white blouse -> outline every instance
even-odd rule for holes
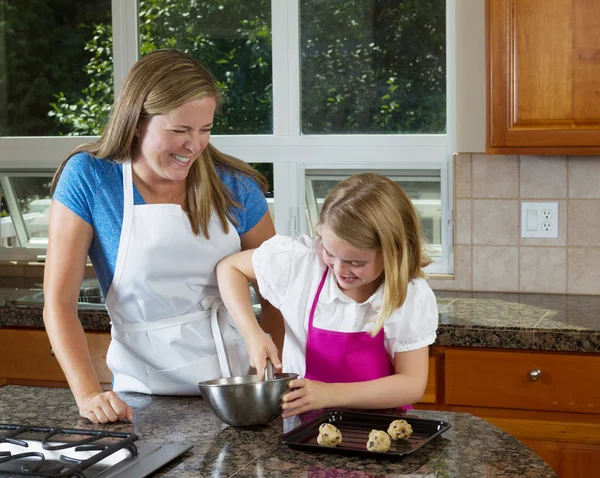
[[[261,245],[253,254],[253,265],[260,291],[263,297],[280,310],[284,318],[286,335],[282,356],[284,372],[297,373],[303,378],[305,371],[305,354],[309,315],[314,296],[326,267],[321,258],[319,246],[321,240],[303,236],[296,238],[277,235]],[[430,345],[435,341],[438,322],[437,302],[432,291],[425,279],[415,279],[409,283],[406,300],[402,307],[396,310],[386,321],[384,326],[385,346],[391,357],[397,352],[411,351]],[[339,290],[334,274],[328,274],[320,295],[313,322],[313,327],[344,332],[369,331],[383,302],[383,283],[366,302],[358,303]]]

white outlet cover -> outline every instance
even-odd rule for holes
[[[558,226],[559,222],[558,211],[558,202],[521,202],[521,238],[558,238]]]

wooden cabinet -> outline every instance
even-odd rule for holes
[[[54,355],[45,330],[20,328],[1,328],[0,333],[0,385],[12,384],[19,385],[32,385],[66,387],[67,382],[58,362]],[[109,332],[86,332],[86,337],[92,360],[97,376],[102,384],[110,384],[112,380],[112,375],[106,364],[106,354],[111,337]]]
[[[549,463],[561,478],[576,478],[593,477],[600,466],[600,355],[447,347],[434,346],[431,350],[431,357],[435,357],[436,376],[435,403],[420,402],[415,408],[468,412],[485,419],[522,441]]]
[[[445,390],[446,404],[495,407],[505,408],[590,413],[600,413],[600,356],[590,356],[567,355],[537,352],[514,352],[498,351],[476,352],[460,349],[454,350],[450,349],[445,352],[445,365],[446,375]]]
[[[533,450],[550,465],[560,478],[566,478],[575,477],[580,478],[593,477],[597,477],[598,456],[600,453],[600,446],[586,443],[557,442],[545,440],[540,440],[520,439],[523,443]]]
[[[600,2],[593,0],[486,0],[487,141],[486,150],[488,154],[600,154],[600,31],[596,20],[600,17]]]

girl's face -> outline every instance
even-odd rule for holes
[[[322,256],[325,263],[334,274],[341,290],[350,297],[359,302],[365,301],[376,291],[380,284],[380,278],[384,268],[382,250],[367,250],[358,248],[340,239],[327,226],[321,226]]]
[[[184,181],[188,175],[190,167],[198,158],[209,142],[216,104],[215,100],[211,97],[205,97],[200,99],[196,99],[182,105],[165,114],[158,114],[141,121],[136,129],[135,135],[138,139],[133,159],[144,167],[149,177],[157,181]]]

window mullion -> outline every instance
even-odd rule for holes
[[[292,235],[297,235],[301,219],[300,210],[297,199],[297,187],[296,162],[279,161],[273,164],[273,173],[275,200],[274,208],[275,210],[275,226],[276,230],[279,234]]]
[[[446,0],[446,115],[447,119],[446,128],[446,156],[448,167],[442,171],[442,181],[441,185],[442,203],[442,252],[443,272],[454,273],[453,254],[453,241],[452,232],[454,228],[453,217],[454,192],[451,186],[454,180],[453,173],[453,156],[456,151],[456,125],[457,113],[456,94],[457,90],[456,77],[457,44],[456,39],[457,24],[456,9],[456,0]]]
[[[112,0],[112,19],[113,41],[113,69],[115,99],[118,93],[127,73],[135,63],[139,56],[139,36],[138,13],[138,0]]]
[[[273,0],[271,4],[272,20],[272,57],[273,79],[273,130],[275,136],[300,136],[300,62],[299,43],[300,37],[299,26],[299,0]]]

